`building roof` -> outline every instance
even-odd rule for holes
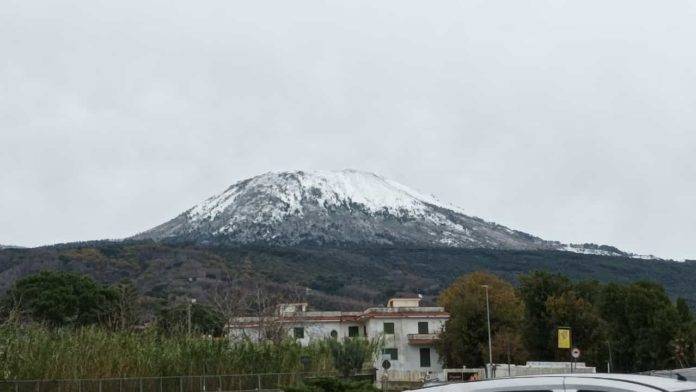
[[[283,313],[274,316],[258,317],[237,317],[230,320],[230,325],[240,327],[256,327],[261,321],[289,323],[309,323],[348,322],[361,322],[371,319],[390,319],[397,318],[401,319],[412,318],[425,318],[448,319],[450,315],[441,307],[417,307],[377,307],[369,308],[364,311],[299,311],[291,313]]]

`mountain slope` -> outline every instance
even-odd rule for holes
[[[23,247],[11,245],[6,245],[0,244],[0,249],[20,249]]]
[[[374,174],[352,170],[334,171],[268,173],[238,182],[221,193],[206,200],[166,223],[133,237],[135,239],[169,239],[201,242],[232,243],[264,243],[278,245],[314,244],[399,245],[474,248],[518,249],[560,249],[560,243],[548,241],[464,214],[461,210],[395,182]]]
[[[696,292],[692,289],[696,273],[696,262],[683,262],[640,260],[624,257],[583,254],[551,250],[512,250],[445,248],[373,247],[280,247],[253,245],[203,246],[187,243],[158,243],[151,241],[96,241],[27,249],[0,249],[0,296],[18,279],[45,270],[56,270],[86,274],[103,283],[115,283],[126,279],[131,280],[145,298],[150,313],[163,304],[174,303],[184,297],[208,301],[220,287],[228,287],[231,280],[253,277],[265,292],[295,297],[301,293],[315,308],[327,310],[357,310],[377,305],[396,295],[422,293],[427,303],[432,303],[440,292],[459,276],[469,272],[485,270],[515,282],[519,274],[540,270],[564,274],[572,279],[593,279],[603,282],[628,282],[640,280],[650,280],[664,285],[672,297],[685,297],[692,307],[696,307]],[[251,268],[246,270],[245,263],[251,263]]]

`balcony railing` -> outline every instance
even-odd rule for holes
[[[428,334],[408,334],[407,337],[410,345],[427,345],[432,344],[439,339],[438,334],[430,333]]]

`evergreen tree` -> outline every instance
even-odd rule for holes
[[[615,371],[633,372],[654,369],[664,369],[676,365],[674,349],[672,343],[679,330],[679,314],[676,307],[672,304],[663,287],[653,283],[645,282],[638,282],[627,285],[611,283],[605,286],[599,308],[602,318],[606,321],[608,328],[608,339],[612,347],[613,361],[613,367]]]
[[[19,309],[23,315],[34,321],[44,322],[52,326],[60,326],[71,325],[78,326],[106,322],[117,296],[114,290],[96,283],[90,277],[65,272],[43,271],[39,273],[17,280],[5,296],[6,307],[12,309]]]
[[[573,347],[581,349],[584,361],[595,364],[604,364],[608,355],[606,343],[606,326],[595,306],[575,291],[580,289],[572,289],[561,294],[549,297],[546,304],[546,311],[549,316],[550,325],[557,327],[566,326],[571,328],[571,339]],[[563,361],[570,361],[569,350],[556,350],[556,360]],[[549,347],[557,347],[557,343],[554,338]]]
[[[568,278],[564,276],[541,271],[537,271],[530,274],[520,276],[519,296],[523,300],[525,307],[523,330],[524,341],[531,357],[540,360],[553,360],[556,356],[555,334],[557,325],[547,307],[547,303],[551,297],[557,297],[571,289],[572,284]]]

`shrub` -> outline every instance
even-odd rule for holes
[[[379,390],[373,386],[373,384],[368,381],[356,381],[333,378],[318,378],[316,379],[305,380],[304,384],[287,388],[284,390],[287,392],[378,392]]]

